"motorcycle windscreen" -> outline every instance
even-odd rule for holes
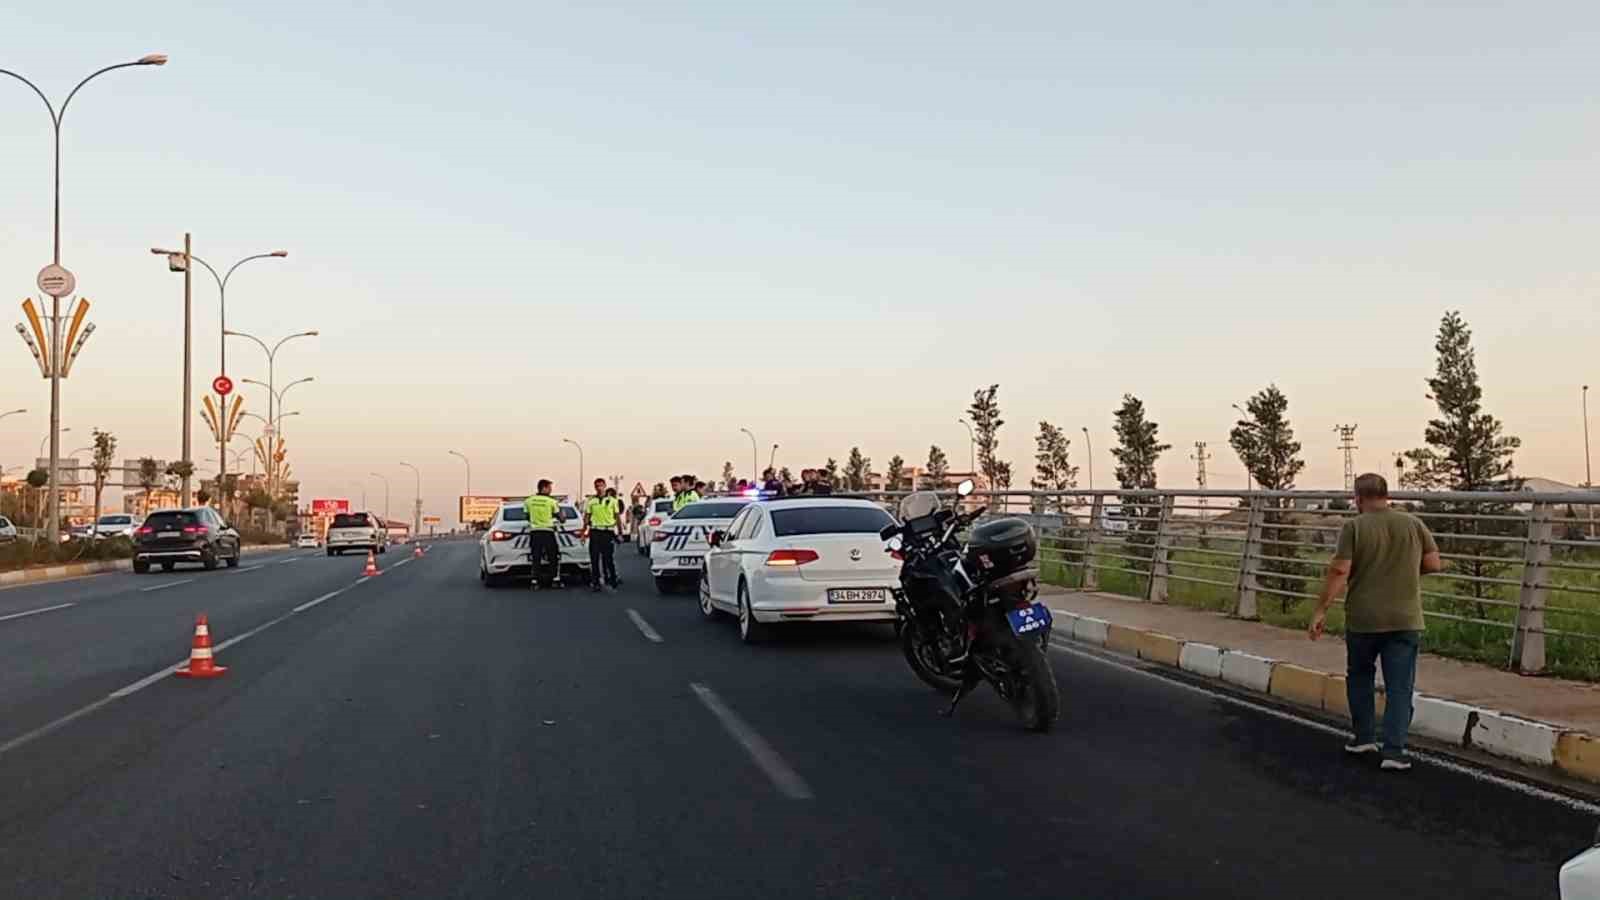
[[[904,522],[933,515],[941,507],[936,493],[929,491],[921,491],[910,494],[902,500],[899,509],[899,518]]]

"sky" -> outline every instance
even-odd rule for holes
[[[1434,333],[1446,309],[1459,309],[1473,328],[1486,404],[1523,443],[1518,471],[1573,483],[1584,480],[1580,384],[1600,380],[1596,352],[1600,6],[1590,3],[843,3],[85,3],[0,9],[0,61],[58,98],[95,67],[162,51],[170,64],[108,73],[74,99],[63,128],[63,255],[99,325],[63,390],[64,451],[99,426],[118,435],[121,456],[177,457],[181,422],[182,279],[147,251],[193,232],[195,253],[216,265],[278,247],[291,255],[242,267],[229,285],[228,326],[268,338],[316,328],[278,353],[277,383],[314,376],[288,394],[285,430],[302,498],[344,496],[381,510],[385,475],[395,516],[408,511],[419,466],[425,510],[451,521],[470,457],[474,493],[523,493],[540,476],[574,487],[580,441],[586,470],[648,483],[687,469],[713,478],[727,459],[748,475],[751,432],[793,470],[860,448],[881,467],[896,452],[915,464],[937,443],[964,468],[966,431],[958,422],[977,387],[1000,383],[1001,453],[1027,479],[1041,418],[1067,429],[1085,482],[1088,427],[1097,487],[1110,484],[1113,411],[1124,392],[1139,395],[1171,445],[1158,470],[1162,485],[1193,485],[1193,441],[1210,443],[1212,487],[1243,487],[1244,472],[1226,444],[1235,404],[1271,382],[1285,390],[1307,463],[1300,487],[1337,487],[1343,471],[1334,424],[1359,424],[1357,467],[1389,469],[1392,452],[1421,444]],[[51,128],[41,103],[21,84],[0,79],[0,274],[13,319],[51,253]],[[0,407],[31,410],[0,421],[0,467],[30,461],[48,425],[48,389],[19,339],[0,355]],[[195,400],[219,369],[216,287],[194,284]],[[266,380],[265,354],[237,338],[228,346],[229,375]],[[194,458],[205,468],[207,431],[196,418]],[[248,408],[264,413],[265,390],[244,385]]]

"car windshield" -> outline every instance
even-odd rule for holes
[[[693,503],[686,506],[674,514],[673,518],[680,519],[730,519],[748,504],[748,501],[715,501]]]
[[[371,523],[368,516],[363,513],[343,513],[336,515],[330,527],[335,528],[349,528],[370,527]]]
[[[97,523],[101,525],[126,525],[131,524],[131,517],[126,515],[107,515],[101,517]]]
[[[865,506],[816,506],[805,505],[786,508],[774,508],[771,513],[775,536],[782,537],[799,535],[877,533],[894,521],[883,509]]]

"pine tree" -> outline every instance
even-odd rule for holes
[[[861,491],[866,489],[870,470],[870,458],[863,456],[859,447],[852,447],[847,461],[845,465],[845,477],[846,487],[852,491]]]
[[[1010,465],[995,458],[998,445],[998,431],[1004,423],[997,400],[998,384],[992,384],[986,389],[980,389],[974,392],[972,405],[968,407],[968,416],[974,430],[980,470],[994,488],[1008,486],[1010,479]],[[1001,485],[1002,475],[1006,484]]]
[[[1040,508],[1055,509],[1064,513],[1070,502],[1061,493],[1076,487],[1078,468],[1070,463],[1070,441],[1062,430],[1048,422],[1041,420],[1036,438],[1036,473],[1030,484],[1031,489],[1056,493],[1056,497],[1050,499]]]
[[[905,478],[905,461],[900,455],[896,454],[888,462],[885,481],[885,489],[889,491],[897,491],[902,490],[902,482]]]
[[[1503,434],[1503,424],[1484,410],[1470,329],[1457,310],[1444,314],[1436,338],[1436,372],[1426,381],[1440,416],[1429,421],[1423,435],[1427,446],[1405,452],[1409,467],[1404,477],[1405,487],[1426,491],[1470,491],[1521,490],[1521,480],[1513,477],[1513,458],[1521,439]],[[1440,537],[1439,546],[1445,554],[1479,558],[1447,560],[1447,569],[1478,579],[1500,577],[1510,566],[1484,558],[1513,556],[1516,551],[1512,543]],[[1508,599],[1497,585],[1480,581],[1450,581],[1453,591],[1471,600],[1466,608],[1481,618],[1489,618],[1487,599]],[[1449,531],[1478,537],[1508,534],[1519,529],[1516,522],[1476,519],[1445,519],[1452,523]],[[1424,512],[1513,515],[1513,504],[1492,503],[1462,504],[1425,501]]]
[[[161,473],[160,468],[156,460],[150,457],[144,457],[139,460],[138,477],[139,483],[144,492],[144,512],[146,516],[152,511],[150,507],[151,495],[156,486],[160,483]]]
[[[1230,444],[1244,461],[1248,470],[1261,490],[1283,491],[1292,490],[1297,476],[1306,464],[1299,457],[1301,448],[1287,419],[1287,398],[1276,385],[1270,385],[1249,399],[1246,405],[1250,419],[1239,419],[1230,433]],[[1303,583],[1287,576],[1300,572],[1300,564],[1288,560],[1298,555],[1297,532],[1280,527],[1287,519],[1282,499],[1266,498],[1263,516],[1263,536],[1270,558],[1261,561],[1262,571],[1276,575],[1264,581],[1266,588],[1279,592],[1282,611],[1286,613],[1296,599],[1285,592],[1303,590]]]
[[[1116,462],[1115,476],[1123,490],[1147,491],[1157,489],[1156,465],[1162,452],[1171,447],[1158,441],[1159,424],[1147,420],[1143,403],[1131,394],[1125,394],[1121,405],[1116,412],[1115,429],[1119,444],[1111,450]],[[1134,554],[1149,557],[1152,553],[1160,506],[1152,498],[1126,494],[1122,500],[1122,509],[1130,525],[1129,548]]]
[[[836,459],[832,458],[828,458],[824,467],[823,471],[827,479],[830,484],[837,484],[839,479],[839,465]]]
[[[947,484],[948,462],[945,452],[936,445],[931,445],[925,466],[924,485],[927,489],[936,490],[944,490]]]

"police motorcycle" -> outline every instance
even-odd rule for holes
[[[1058,717],[1061,698],[1047,658],[1052,619],[1048,608],[1036,601],[1039,571],[1034,563],[1039,542],[1030,524],[1018,518],[1002,518],[974,526],[963,545],[956,535],[981,517],[988,507],[962,514],[955,504],[945,508],[935,493],[926,491],[909,494],[899,506],[900,524],[886,526],[879,535],[902,560],[900,587],[894,590],[898,630],[905,660],[920,680],[953,697],[942,715],[950,717],[961,700],[985,680],[1010,704],[1027,730],[1047,733]],[[958,499],[971,495],[974,482],[965,479],[956,490]]]

